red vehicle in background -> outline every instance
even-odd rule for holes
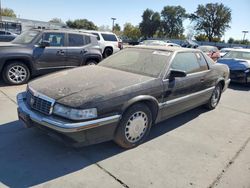
[[[217,61],[221,56],[220,57],[220,52],[217,47],[213,46],[200,46],[196,49],[199,49],[205,53],[211,58],[215,61]]]

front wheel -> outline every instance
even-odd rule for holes
[[[206,108],[207,108],[211,110],[215,109],[218,104],[220,100],[222,91],[222,87],[221,84],[218,84],[215,88],[213,92],[211,97],[206,105],[205,104]]]
[[[99,63],[95,60],[90,60],[88,61],[87,61],[86,65],[95,65]]]
[[[142,103],[138,103],[129,108],[123,116],[123,117],[120,123],[116,132],[114,141],[120,146],[127,149],[135,147],[144,142],[150,131],[152,124],[152,115],[151,111],[148,107],[148,106]]]
[[[29,69],[24,63],[20,62],[14,62],[12,63],[11,63],[6,66],[5,67],[3,71],[3,78],[6,83],[13,85],[26,84],[30,77],[30,71]]]

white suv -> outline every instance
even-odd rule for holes
[[[89,30],[85,30],[81,32],[90,33],[94,35],[98,37],[97,38],[99,44],[101,48],[103,57],[105,58],[117,52],[121,49],[122,49],[122,43],[119,39],[114,33],[110,32],[94,31]]]

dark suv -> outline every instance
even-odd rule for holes
[[[23,33],[9,43],[0,43],[0,72],[3,78],[6,83],[16,85],[25,83],[29,80],[31,76],[43,74],[61,69],[75,67],[79,66],[96,64],[101,61],[102,57],[101,51],[96,38],[94,35],[69,31],[49,30],[30,30]]]

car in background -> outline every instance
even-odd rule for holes
[[[233,48],[224,48],[220,49],[220,56],[222,57],[227,53],[235,49]]]
[[[115,34],[111,32],[93,31],[91,30],[82,30],[82,32],[87,33],[88,33],[92,34],[96,36],[102,52],[103,58],[105,58],[119,51],[123,48],[122,40],[117,37],[116,34]]]
[[[153,46],[164,46],[168,47],[166,46],[173,47],[182,47],[179,45],[174,43],[168,42],[166,42],[162,40],[145,40],[141,42],[140,45]]]
[[[250,83],[250,49],[233,49],[233,50],[224,55],[222,59],[221,57],[217,62],[228,66],[230,70],[230,77],[232,81],[232,82],[245,83]]]
[[[14,85],[23,84],[29,80],[31,76],[39,75],[62,69],[75,67],[85,65],[98,64],[102,59],[101,50],[95,36],[90,34],[60,30],[29,30],[16,37],[12,42],[0,44],[0,73],[6,83]]]
[[[15,39],[17,35],[17,34],[9,32],[10,31],[6,31],[0,30],[0,42],[9,42]]]
[[[222,92],[226,90],[230,81],[229,76],[229,70],[227,66],[221,64],[217,64],[211,59],[199,50],[193,49],[156,46],[138,46],[134,47],[129,47],[105,59],[96,66],[87,66],[69,70],[61,71],[29,82],[26,92],[19,93],[17,97],[19,119],[23,121],[27,127],[37,127],[51,133],[56,134],[62,137],[64,141],[67,140],[74,146],[80,146],[99,143],[104,141],[113,140],[119,145],[124,148],[133,148],[144,142],[148,136],[153,125],[183,112],[202,105],[211,110],[216,108],[220,100]]]
[[[202,51],[208,55],[209,57],[215,61],[217,61],[221,56],[220,57],[220,52],[218,48],[214,46],[209,46],[201,45],[203,46],[199,46],[196,48]]]
[[[196,48],[200,45],[195,42],[191,40],[185,40],[181,45],[182,47],[189,48]]]

